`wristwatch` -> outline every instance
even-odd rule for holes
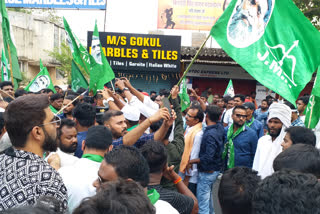
[[[109,101],[113,101],[114,103],[114,98],[113,97],[109,97],[106,101],[108,104]]]
[[[125,92],[123,91],[128,90],[128,91],[130,90],[126,87],[124,87],[122,91]]]

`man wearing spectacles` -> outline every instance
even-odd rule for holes
[[[0,211],[23,205],[30,205],[35,204],[40,197],[47,195],[52,196],[62,203],[63,210],[67,208],[67,191],[60,176],[47,162],[43,160],[43,154],[47,151],[54,151],[57,149],[56,138],[56,128],[60,123],[60,119],[52,113],[49,107],[49,101],[47,95],[28,95],[19,97],[10,103],[7,108],[5,114],[5,122],[7,131],[13,147],[9,148],[0,154],[0,189],[3,190],[0,195]]]
[[[222,157],[226,166],[226,170],[238,166],[244,166],[252,168],[253,161],[255,154],[257,146],[258,139],[256,131],[245,125],[247,116],[246,108],[242,105],[234,107],[232,116],[233,122],[231,126],[225,128],[225,139],[226,141]]]

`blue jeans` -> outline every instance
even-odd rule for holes
[[[213,185],[217,178],[220,172],[218,171],[214,171],[213,173],[199,172],[198,177],[197,192],[197,196],[199,208],[199,214],[214,214],[212,192]]]

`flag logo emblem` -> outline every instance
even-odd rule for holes
[[[249,46],[259,40],[264,33],[266,27],[269,21],[275,4],[274,3],[275,0],[263,0],[259,1],[255,0],[238,0],[230,18],[227,27],[227,38],[230,44],[238,48],[244,48]]]

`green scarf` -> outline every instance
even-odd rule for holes
[[[147,191],[147,195],[149,199],[153,206],[159,199],[160,197],[160,194],[155,190],[157,189],[152,189]]]
[[[85,154],[81,157],[84,158],[86,158],[93,161],[101,163],[103,160],[105,158],[99,155],[93,154]]]
[[[228,130],[227,135],[227,143],[225,144],[224,151],[222,155],[222,159],[225,160],[225,159],[228,154],[228,158],[227,167],[229,169],[234,167],[234,156],[235,156],[234,152],[234,148],[233,139],[237,136],[242,132],[245,130],[245,125],[241,126],[243,127],[238,128],[236,132],[234,134],[233,131],[234,124],[232,124]]]
[[[50,110],[55,114],[59,111],[57,110],[51,105],[49,105]]]
[[[252,127],[251,126],[253,123],[255,119],[254,118],[253,116],[250,122],[246,122],[246,124],[248,127]]]
[[[130,131],[137,127],[139,124],[137,124],[127,129],[127,131]]]

